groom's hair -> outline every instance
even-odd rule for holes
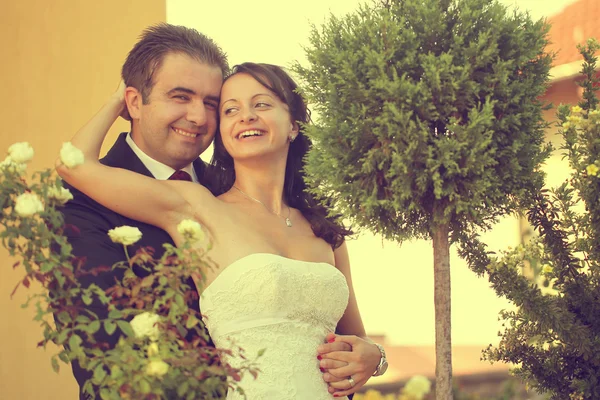
[[[191,28],[163,23],[148,27],[143,31],[138,41],[129,53],[122,69],[122,78],[126,85],[134,87],[141,92],[143,103],[147,105],[149,96],[154,85],[154,76],[161,66],[166,55],[173,53],[184,54],[203,63],[220,68],[224,77],[228,74],[229,68],[226,55],[220,47],[211,39],[205,35]]]

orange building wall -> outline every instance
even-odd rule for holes
[[[29,171],[52,166],[62,142],[68,140],[81,125],[97,110],[117,86],[123,61],[142,30],[148,25],[166,20],[166,0],[113,0],[91,1],[53,0],[9,0],[2,3],[0,18],[0,34],[2,58],[0,66],[0,157],[4,160],[4,154],[9,145],[18,141],[29,141],[37,152]],[[22,287],[11,301],[9,295],[16,283],[23,274],[21,270],[12,271],[12,263],[4,249],[0,247],[0,400],[60,400],[77,398],[77,386],[68,365],[61,364],[61,374],[53,373],[49,357],[56,352],[56,348],[38,349],[35,344],[42,338],[42,329],[32,320],[34,312],[20,307],[29,293]],[[108,141],[113,142],[117,131],[128,130],[128,125],[124,122],[112,130]]]
[[[548,18],[548,22],[552,25],[551,32],[550,43],[548,47],[549,51],[557,53],[557,57],[555,61],[554,65],[559,65],[566,64],[580,60],[581,56],[575,45],[585,42],[588,38],[593,37],[600,39],[600,26],[597,19],[600,12],[600,2],[597,0],[579,0],[569,5],[561,12]]]

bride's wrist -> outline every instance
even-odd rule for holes
[[[123,97],[119,96],[119,94],[115,93],[109,97],[104,106],[105,108],[110,109],[113,116],[115,120],[126,110],[126,105]]]
[[[113,93],[109,98],[107,102],[107,104],[108,104],[114,107],[121,107],[121,108],[125,106],[125,100],[122,94],[117,93]]]

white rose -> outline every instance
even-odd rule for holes
[[[180,222],[177,227],[178,232],[187,240],[193,243],[194,242],[200,241],[204,239],[204,234],[201,225],[197,221],[186,219]]]
[[[131,320],[130,324],[137,338],[149,337],[154,340],[158,339],[159,331],[158,326],[155,324],[159,321],[160,317],[156,314],[148,312],[144,312],[137,315]]]
[[[44,211],[44,206],[40,199],[36,194],[32,193],[23,193],[16,198],[14,210],[22,217],[28,217],[40,212]]]
[[[55,200],[60,204],[64,204],[73,199],[73,196],[69,190],[63,187],[57,188],[53,186],[49,188],[48,193],[48,197]]]
[[[65,142],[62,146],[60,153],[60,158],[62,163],[68,168],[72,168],[83,163],[84,161],[84,156],[81,150],[74,146],[69,142]]]
[[[426,377],[419,375],[415,375],[408,381],[402,390],[403,393],[418,399],[422,399],[426,394],[430,392],[431,386],[431,382]]]
[[[147,375],[154,376],[159,376],[159,377],[164,375],[168,372],[169,368],[169,364],[161,360],[153,360],[148,363],[146,370]]]
[[[17,173],[21,175],[25,172],[26,168],[26,164],[13,162],[15,161],[9,156],[8,156],[1,162],[0,163],[0,169],[2,169],[6,170],[10,172]]]
[[[14,162],[18,164],[30,162],[29,161],[33,158],[34,154],[34,150],[28,142],[19,142],[15,143],[8,148],[9,155]]]
[[[115,228],[108,231],[108,235],[113,242],[122,244],[127,246],[135,243],[141,239],[142,235],[141,231],[137,227],[125,226],[121,226],[116,228]]]

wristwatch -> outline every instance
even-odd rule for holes
[[[383,375],[386,371],[388,367],[388,364],[385,351],[382,345],[375,343],[374,343],[378,348],[381,354],[381,358],[376,370],[373,375],[374,376],[379,376]]]

